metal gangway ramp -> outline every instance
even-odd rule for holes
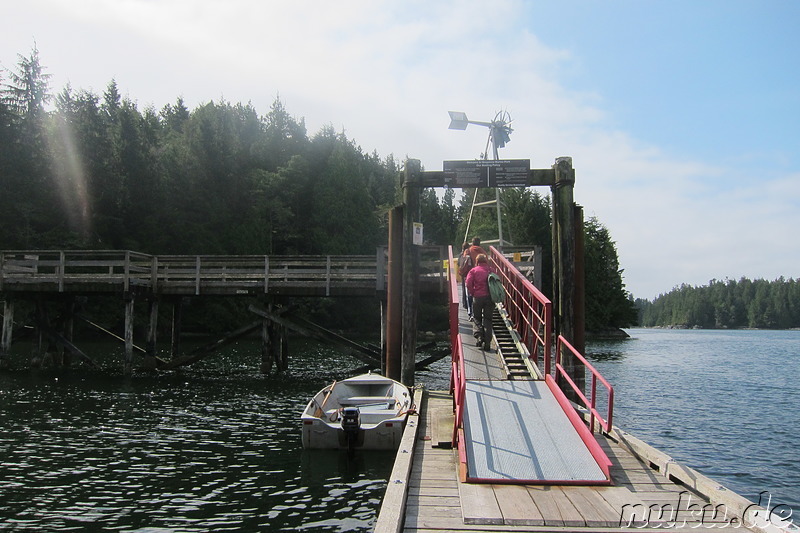
[[[607,428],[613,401],[613,388],[562,338],[558,339],[557,354],[570,349],[592,372],[592,398],[588,400],[582,392],[577,395],[585,401],[590,420],[588,426],[555,382],[557,377],[565,377],[565,372],[557,358],[555,365],[550,364],[551,303],[501,254],[491,247],[491,268],[500,275],[506,289],[506,301],[495,310],[511,328],[518,348],[530,362],[531,374],[529,379],[512,379],[498,350],[485,350],[475,346],[471,323],[460,300],[461,288],[451,278],[451,342],[453,346],[453,392],[457,409],[453,439],[459,450],[460,478],[466,482],[577,485],[610,485],[609,459],[593,436],[595,422]],[[609,414],[605,420],[599,416],[594,403],[597,380],[608,387]],[[544,368],[538,367],[540,358]]]

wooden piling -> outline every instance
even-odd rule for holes
[[[271,372],[273,361],[270,345],[271,340],[270,335],[270,325],[271,321],[263,317],[261,327],[261,364],[260,369],[262,374],[267,375]]]
[[[0,338],[0,368],[8,368],[9,364],[9,357],[13,334],[14,302],[9,296],[4,302],[2,329],[2,335]]]
[[[402,322],[402,355],[401,382],[410,387],[414,385],[418,306],[419,296],[419,247],[413,244],[414,230],[414,223],[419,221],[419,214],[421,183],[421,166],[419,160],[406,159],[403,189],[404,195],[404,228],[403,251]]]
[[[48,356],[49,342],[47,336],[47,331],[49,327],[49,321],[46,304],[41,296],[36,299],[36,312],[35,310],[36,321],[35,325],[36,329],[36,341],[32,349],[30,364],[32,368],[41,368],[45,367],[48,361]]]
[[[576,296],[575,251],[576,222],[575,217],[574,190],[575,176],[571,157],[558,157],[553,167],[555,174],[555,182],[551,189],[553,198],[553,251],[554,337],[562,335],[571,343],[575,342],[576,334],[575,311]],[[578,375],[580,365],[576,364],[571,353],[566,352],[562,354],[562,363],[567,374],[572,377],[578,387],[583,388],[584,382],[583,375]],[[562,387],[569,396],[571,392],[568,388]]]
[[[157,331],[158,323],[159,301],[157,297],[152,297],[149,301],[149,319],[146,342],[146,352],[144,362],[144,366],[147,368],[156,368],[156,359]]]
[[[401,380],[403,340],[403,293],[402,289],[403,277],[403,227],[404,210],[402,206],[397,206],[389,212],[388,280],[387,294],[386,343],[386,376],[397,381]]]
[[[182,307],[183,299],[180,296],[173,301],[172,311],[171,332],[170,358],[175,359],[180,353],[181,334],[182,320]]]
[[[380,373],[384,376],[388,376],[386,363],[387,361],[387,319],[386,315],[387,311],[387,299],[383,299],[379,301],[380,307],[380,341],[381,363]]]
[[[74,297],[71,297],[66,304],[64,321],[63,326],[63,335],[66,341],[71,344],[74,340],[74,325],[75,319],[76,301]],[[66,367],[71,366],[72,358],[72,353],[65,345],[62,356],[62,365]]]
[[[280,367],[282,371],[287,371],[289,368],[289,351],[288,334],[288,330],[285,326],[281,325],[279,326],[280,334]]]
[[[135,297],[129,293],[125,297],[125,314],[124,337],[125,342],[124,353],[124,358],[123,373],[126,375],[131,375],[133,366],[133,336]]]

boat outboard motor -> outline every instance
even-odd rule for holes
[[[344,432],[347,445],[349,451],[352,451],[356,445],[358,440],[360,429],[360,411],[358,407],[345,407],[342,412],[341,426]]]

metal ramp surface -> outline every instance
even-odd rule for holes
[[[467,481],[505,482],[539,484],[609,484],[610,480],[598,462],[609,461],[604,455],[596,459],[546,383],[540,380],[520,381],[468,381],[466,385],[464,427],[467,462]]]

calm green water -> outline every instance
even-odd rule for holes
[[[699,470],[728,488],[757,502],[761,491],[769,491],[773,505],[783,504],[792,507],[795,517],[800,516],[800,425],[800,331],[729,331],[632,329],[629,340],[591,344],[586,350],[592,362],[615,388],[615,424],[667,453],[678,461]]]
[[[345,454],[302,450],[297,417],[310,396],[331,380],[345,378],[358,362],[313,344],[292,343],[291,371],[265,379],[257,372],[259,345],[248,341],[204,362],[201,367],[179,374],[121,377],[119,348],[102,345],[91,346],[94,356],[105,364],[106,370],[11,371],[0,376],[0,530],[182,532],[207,531],[369,531],[373,525],[393,462],[392,453],[364,453],[349,461]],[[761,491],[770,491],[774,504],[783,503],[800,511],[800,448],[796,432],[800,390],[800,332],[631,330],[632,340],[590,344],[589,357],[616,388],[615,424],[755,501]],[[431,389],[447,389],[449,364],[445,359],[416,378]],[[19,367],[27,357],[16,354]]]
[[[103,354],[108,345],[92,347],[99,361],[107,361],[108,370],[91,372],[80,367],[70,371],[14,371],[0,375],[0,529],[40,531],[279,531],[305,529],[311,531],[366,531],[372,528],[392,465],[394,454],[382,452],[360,453],[352,460],[337,452],[302,451],[298,416],[311,395],[334,379],[346,377],[347,371],[359,363],[317,346],[293,344],[292,370],[279,377],[263,378],[257,371],[259,344],[246,342],[205,363],[203,369],[163,376],[145,375],[126,379],[121,376],[118,350]]]

